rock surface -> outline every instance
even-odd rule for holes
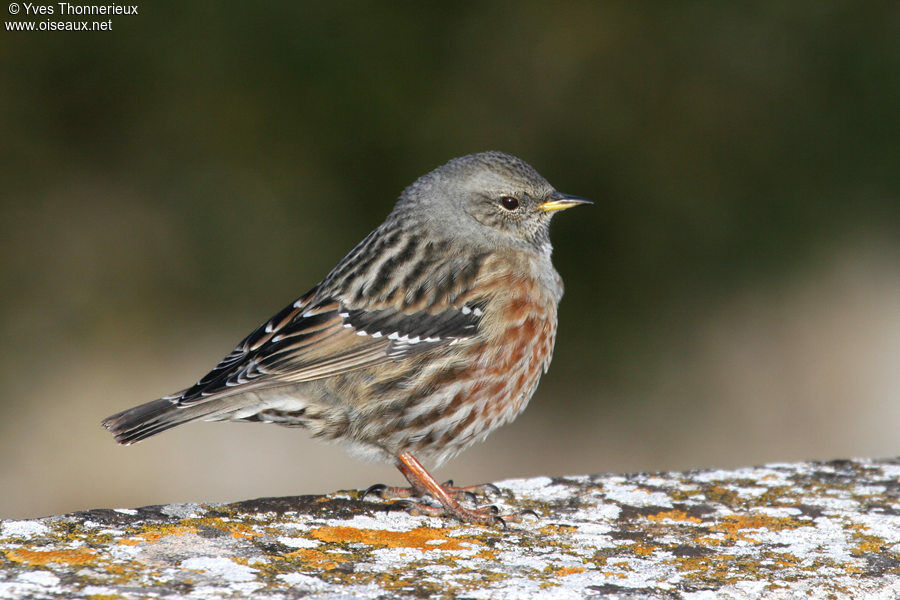
[[[410,516],[376,501],[361,501],[359,492],[340,492],[331,495],[260,499],[232,504],[184,504],[133,509],[95,510],[33,520],[0,521],[0,598],[266,598],[592,598],[615,599],[900,598],[900,459],[768,465],[760,468],[651,474],[579,476],[500,481],[501,494],[491,500],[505,512],[532,508],[541,518],[511,525],[506,529],[459,525],[449,520]]]

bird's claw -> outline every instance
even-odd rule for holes
[[[386,506],[391,510],[405,510],[409,511],[413,509],[418,503],[408,500],[402,499],[393,501]]]
[[[500,495],[501,491],[499,487],[494,484],[490,483],[485,483],[475,487],[482,488],[484,494]]]
[[[388,487],[384,484],[379,484],[381,483],[372,485],[364,491],[360,499],[365,500],[370,494],[378,496],[379,498],[383,498],[383,493]]]

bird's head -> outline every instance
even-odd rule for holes
[[[429,225],[432,230],[466,243],[491,246],[533,247],[549,253],[549,222],[558,211],[584,204],[591,204],[588,200],[558,192],[534,169],[520,158],[500,152],[492,151],[456,158],[420,178],[405,190],[395,210],[399,217],[411,218]]]

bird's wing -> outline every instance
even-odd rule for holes
[[[169,397],[176,405],[185,406],[206,401],[212,398],[282,383],[310,381],[397,359],[473,336],[477,333],[486,302],[477,299],[436,313],[405,310],[401,307],[355,308],[335,299],[318,297],[314,289],[278,313],[248,336],[212,370],[192,387]]]

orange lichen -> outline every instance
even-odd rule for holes
[[[795,529],[803,524],[790,517],[773,517],[765,515],[729,515],[724,517],[721,521],[713,525],[711,530],[724,533],[728,539],[735,540],[749,540],[740,530],[749,529],[766,529],[774,531],[779,531],[787,529]]]
[[[578,528],[574,526],[560,525],[546,525],[540,529],[540,534],[547,536],[565,534],[569,534],[578,531]]]
[[[142,563],[134,561],[130,561],[125,563],[105,562],[102,567],[103,572],[108,579],[108,583],[126,584],[132,581],[137,577],[146,572],[145,567]]]
[[[206,518],[199,521],[201,524],[228,532],[232,537],[240,539],[246,539],[258,537],[263,534],[256,531],[249,525],[234,521],[226,521],[220,518]]]
[[[867,526],[862,524],[855,523],[846,525],[846,529],[854,531],[852,535],[853,540],[858,544],[850,550],[851,555],[859,557],[867,553],[879,553],[884,551],[888,545],[885,540],[874,535],[862,533],[871,529]]]
[[[789,553],[781,553],[773,556],[772,560],[776,569],[783,569],[795,567],[800,561],[800,559],[794,555]]]
[[[635,553],[641,556],[649,556],[653,554],[654,550],[652,547],[644,545],[638,544],[633,547]]]
[[[609,578],[615,578],[624,579],[628,577],[629,576],[625,573],[617,572],[601,572],[601,576],[602,575]]]
[[[496,551],[490,550],[484,550],[480,551],[473,555],[472,559],[483,560],[488,560],[493,561],[497,560],[497,555]]]
[[[175,525],[149,525],[141,532],[131,537],[116,541],[122,545],[138,545],[155,542],[165,537],[193,534],[199,532],[199,526],[212,527],[226,532],[234,538],[245,539],[258,537],[263,534],[256,531],[249,525],[234,521],[227,521],[220,518],[207,518],[203,519],[194,519]]]
[[[687,515],[687,513],[681,510],[671,510],[657,513],[653,515],[647,515],[647,519],[654,522],[660,522],[664,520],[679,521],[694,523],[698,524],[703,521],[699,518]]]
[[[554,573],[558,576],[563,577],[584,572],[586,568],[580,567],[564,567],[559,569]]]
[[[325,570],[330,570],[336,568],[339,564],[339,556],[326,552],[314,549],[302,548],[284,555],[285,560],[294,558],[298,559],[309,566]]]
[[[718,502],[730,506],[732,506],[740,502],[740,496],[737,492],[721,486],[713,485],[703,490],[703,494],[709,501]]]
[[[166,525],[164,526],[159,526],[149,529],[130,538],[120,540],[116,543],[123,545],[137,545],[149,542],[154,542],[164,537],[172,535],[184,535],[197,533],[198,529],[192,526],[176,525]]]
[[[412,548],[422,550],[462,550],[467,548],[462,543],[476,544],[480,545],[483,543],[473,538],[448,537],[447,533],[453,529],[434,529],[421,527],[406,531],[390,531],[370,529],[364,529],[342,526],[316,528],[309,532],[311,536],[324,542],[353,543],[362,543],[372,546],[380,546],[392,548]]]
[[[723,555],[713,557],[680,557],[671,562],[690,579],[706,581],[717,581],[721,583],[735,583],[738,579],[732,572],[732,567],[738,568],[734,555]]]
[[[720,539],[707,536],[702,536],[694,539],[695,543],[701,546],[720,546],[735,540],[731,539]]]
[[[860,556],[866,553],[880,552],[885,548],[886,544],[883,540],[873,536],[856,536],[863,540],[849,552],[855,556]]]
[[[85,548],[79,548],[68,550],[62,550],[42,551],[19,548],[6,551],[6,555],[8,559],[16,562],[32,565],[45,565],[52,563],[71,565],[80,565],[91,564],[97,560],[97,554],[92,550]]]

